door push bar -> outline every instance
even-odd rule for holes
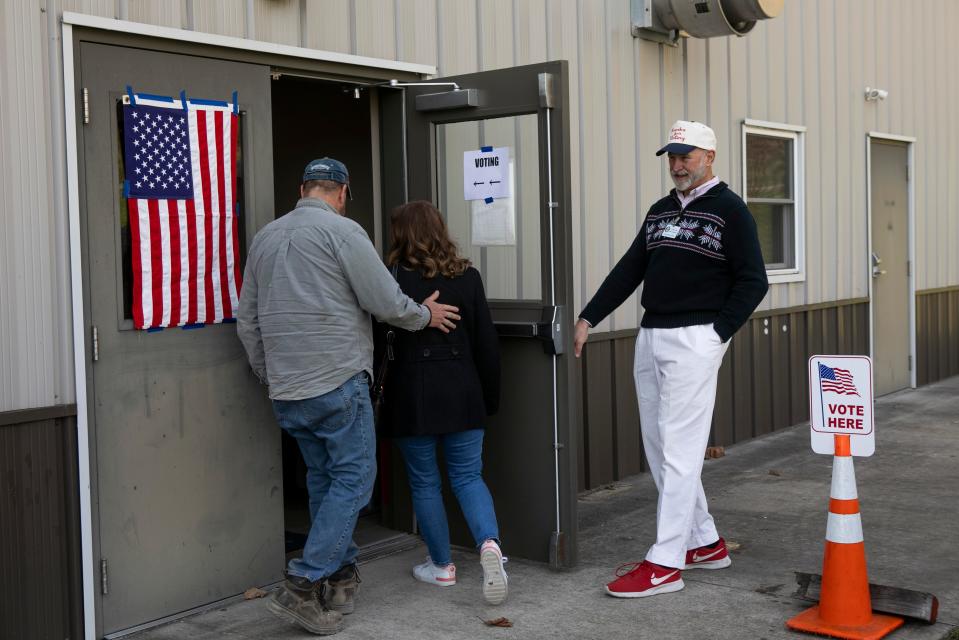
[[[544,307],[543,312],[543,320],[538,322],[520,321],[498,321],[494,322],[499,337],[522,338],[533,338],[542,341],[545,353],[552,355],[559,355],[564,353],[564,335],[562,329],[563,305]]]

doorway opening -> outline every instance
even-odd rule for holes
[[[304,167],[312,160],[327,156],[341,160],[349,169],[352,198],[347,204],[347,216],[361,225],[375,243],[379,215],[377,161],[379,143],[376,124],[377,96],[369,90],[354,91],[355,86],[342,82],[276,74],[271,84],[274,184],[274,217],[280,217],[294,208],[297,201]],[[404,501],[405,479],[395,475],[402,472],[390,440],[379,440],[378,445],[378,474],[371,501],[361,512],[354,535],[362,561],[410,548],[418,544],[418,538],[408,533],[413,527],[410,508],[399,508]],[[307,469],[295,440],[282,431],[282,448],[285,549],[288,559],[301,555],[311,524],[309,498],[306,482]]]

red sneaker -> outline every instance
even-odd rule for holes
[[[644,560],[640,564],[632,563],[621,565],[616,572],[618,578],[606,585],[606,593],[614,597],[625,598],[637,598],[678,591],[684,588],[684,584],[681,578],[681,570],[663,567],[654,564]]]
[[[685,569],[721,569],[732,565],[724,539],[720,538],[718,544],[713,547],[704,546],[699,548],[687,551]]]

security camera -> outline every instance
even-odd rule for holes
[[[888,95],[888,91],[881,89],[877,89],[866,87],[865,92],[865,101],[880,101],[885,99]]]

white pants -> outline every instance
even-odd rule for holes
[[[701,473],[710,431],[719,368],[729,343],[723,343],[710,324],[671,329],[641,328],[636,342],[634,368],[643,443],[651,474],[658,490],[656,541],[645,557],[648,561],[668,567],[684,568],[686,550],[715,542],[719,537],[708,507],[701,481]]]

